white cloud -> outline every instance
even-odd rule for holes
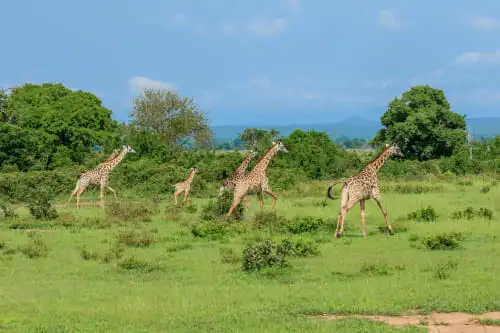
[[[182,13],[176,13],[172,18],[171,22],[175,25],[179,25],[179,26],[187,24],[187,17]]]
[[[455,64],[462,66],[470,66],[483,64],[484,65],[500,65],[500,50],[492,52],[465,52],[459,55],[455,60]]]
[[[476,15],[469,17],[467,20],[469,25],[473,28],[477,30],[491,31],[496,30],[500,30],[500,21],[499,19],[495,19],[480,15]]]
[[[142,93],[146,89],[154,89],[175,90],[176,86],[170,83],[157,80],[150,79],[145,77],[137,76],[138,77],[133,77],[129,79],[128,83],[130,88],[132,92],[137,93]]]
[[[247,25],[246,29],[249,34],[255,37],[269,37],[276,36],[280,35],[284,33],[288,27],[288,22],[284,19],[278,18],[273,20],[264,20],[258,19],[254,20]]]
[[[399,19],[397,17],[397,12],[393,9],[384,9],[379,11],[378,16],[378,25],[383,28],[392,30],[397,29],[401,26]]]

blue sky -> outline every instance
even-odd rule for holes
[[[193,96],[207,114],[213,125],[266,123],[280,125],[303,123],[329,123],[353,116],[375,119],[380,116],[389,100],[416,84],[427,84],[444,90],[455,111],[473,117],[500,115],[500,1],[403,0],[393,1],[353,0],[349,1],[317,0],[187,0],[183,1],[137,0],[76,1],[48,0],[3,0],[0,15],[0,28],[3,32],[0,59],[2,65],[0,84],[5,87],[24,83],[61,82],[68,87],[93,92],[99,96],[118,120],[126,119],[134,97],[144,87],[173,87],[182,95]]]

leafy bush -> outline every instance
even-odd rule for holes
[[[320,218],[318,218],[311,216],[297,216],[285,226],[290,233],[296,234],[310,232],[315,232],[319,230],[319,229],[326,224],[324,220]]]
[[[408,220],[413,220],[417,222],[434,222],[437,218],[438,216],[435,211],[431,206],[427,206],[426,208],[421,208],[415,211],[408,214],[407,217]]]
[[[445,279],[449,277],[450,275],[450,271],[455,270],[457,269],[458,265],[458,261],[455,260],[451,258],[447,258],[449,259],[445,262],[440,262],[437,266],[435,273],[435,277],[439,279]]]
[[[451,219],[461,219],[470,220],[476,217],[485,218],[483,219],[492,220],[493,218],[493,213],[490,209],[486,208],[481,208],[477,209],[477,210],[471,207],[467,207],[466,209],[462,210],[458,210],[452,213],[451,217],[453,218]]]
[[[240,261],[241,260],[240,256],[238,256],[234,250],[230,248],[220,248],[219,251],[221,258],[221,262],[224,263],[236,263]]]
[[[85,248],[83,248],[80,253],[81,258],[84,260],[96,260],[98,259],[98,255],[97,252],[92,251]]]
[[[456,232],[450,232],[448,233],[444,233],[433,236],[426,237],[422,240],[422,244],[427,248],[431,250],[449,250],[458,248],[462,244],[460,244],[463,239],[462,233]]]
[[[7,219],[11,219],[19,217],[18,216],[18,215],[9,203],[5,201],[0,200],[0,216],[2,216]]]
[[[301,238],[295,239],[285,239],[281,244],[284,253],[296,256],[305,257],[311,256],[315,256],[320,254],[317,243],[309,239]]]
[[[123,244],[127,246],[134,247],[148,247],[155,243],[155,239],[154,234],[147,230],[138,231],[132,230],[127,231],[123,231],[119,233],[117,237],[117,241],[119,244]]]
[[[29,212],[37,220],[52,220],[57,219],[59,215],[55,209],[50,202],[52,195],[50,194],[50,190],[43,188],[38,188],[40,189],[30,191],[26,200]]]
[[[29,258],[34,259],[47,256],[49,250],[48,246],[42,238],[37,234],[28,234],[31,239],[28,244],[19,247],[19,251]]]
[[[209,239],[214,240],[223,238],[227,234],[227,230],[226,226],[222,223],[213,221],[204,221],[191,226],[191,233],[196,237]]]
[[[263,211],[257,212],[254,216],[253,222],[253,226],[258,229],[268,229],[272,231],[280,231],[290,222],[284,217],[279,215],[274,211]]]
[[[117,264],[117,267],[124,270],[132,271],[136,271],[140,272],[149,273],[154,271],[163,270],[163,267],[157,263],[151,263],[150,261],[142,260],[138,259],[133,256],[120,260]]]
[[[254,244],[248,244],[243,252],[242,259],[242,268],[244,272],[258,271],[264,268],[271,267],[278,267],[282,268],[290,266],[286,258],[287,254],[289,253],[287,249],[279,245],[268,239]]]
[[[150,222],[152,218],[152,215],[156,214],[158,210],[157,206],[153,204],[128,202],[124,203],[120,202],[110,202],[106,204],[105,209],[105,213],[107,218],[112,220],[133,221]]]

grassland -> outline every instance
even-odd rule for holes
[[[98,332],[134,333],[155,332],[426,332],[424,328],[412,327],[397,329],[374,321],[359,319],[325,320],[309,318],[313,314],[396,314],[411,310],[480,313],[500,309],[500,291],[498,284],[500,241],[500,188],[489,179],[476,178],[468,180],[431,181],[418,183],[383,183],[383,199],[396,232],[393,236],[384,233],[384,219],[374,202],[367,202],[367,240],[361,237],[359,206],[349,212],[344,238],[332,238],[339,201],[324,201],[326,182],[303,184],[285,193],[279,193],[276,214],[293,222],[296,216],[322,218],[325,224],[310,232],[295,234],[267,225],[258,228],[254,218],[260,209],[255,197],[251,198],[250,210],[243,221],[233,222],[220,232],[204,238],[195,237],[191,230],[200,220],[200,211],[209,199],[193,198],[191,206],[180,209],[172,208],[172,197],[140,198],[131,193],[119,193],[122,204],[99,208],[58,208],[60,218],[51,222],[33,221],[25,208],[17,207],[18,219],[2,221],[0,235],[0,331],[13,333]],[[286,238],[315,242],[320,253],[304,257],[289,256],[290,266],[248,273],[242,270],[241,254],[248,242],[268,238],[278,242]],[[96,193],[88,192],[85,199],[97,199]],[[31,231],[11,228],[16,226],[30,227]],[[270,201],[266,201],[266,211],[270,211]]]

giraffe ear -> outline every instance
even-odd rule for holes
[[[390,146],[387,142],[385,146],[388,147]]]
[[[275,145],[277,143],[274,141],[272,141],[272,145]]]

